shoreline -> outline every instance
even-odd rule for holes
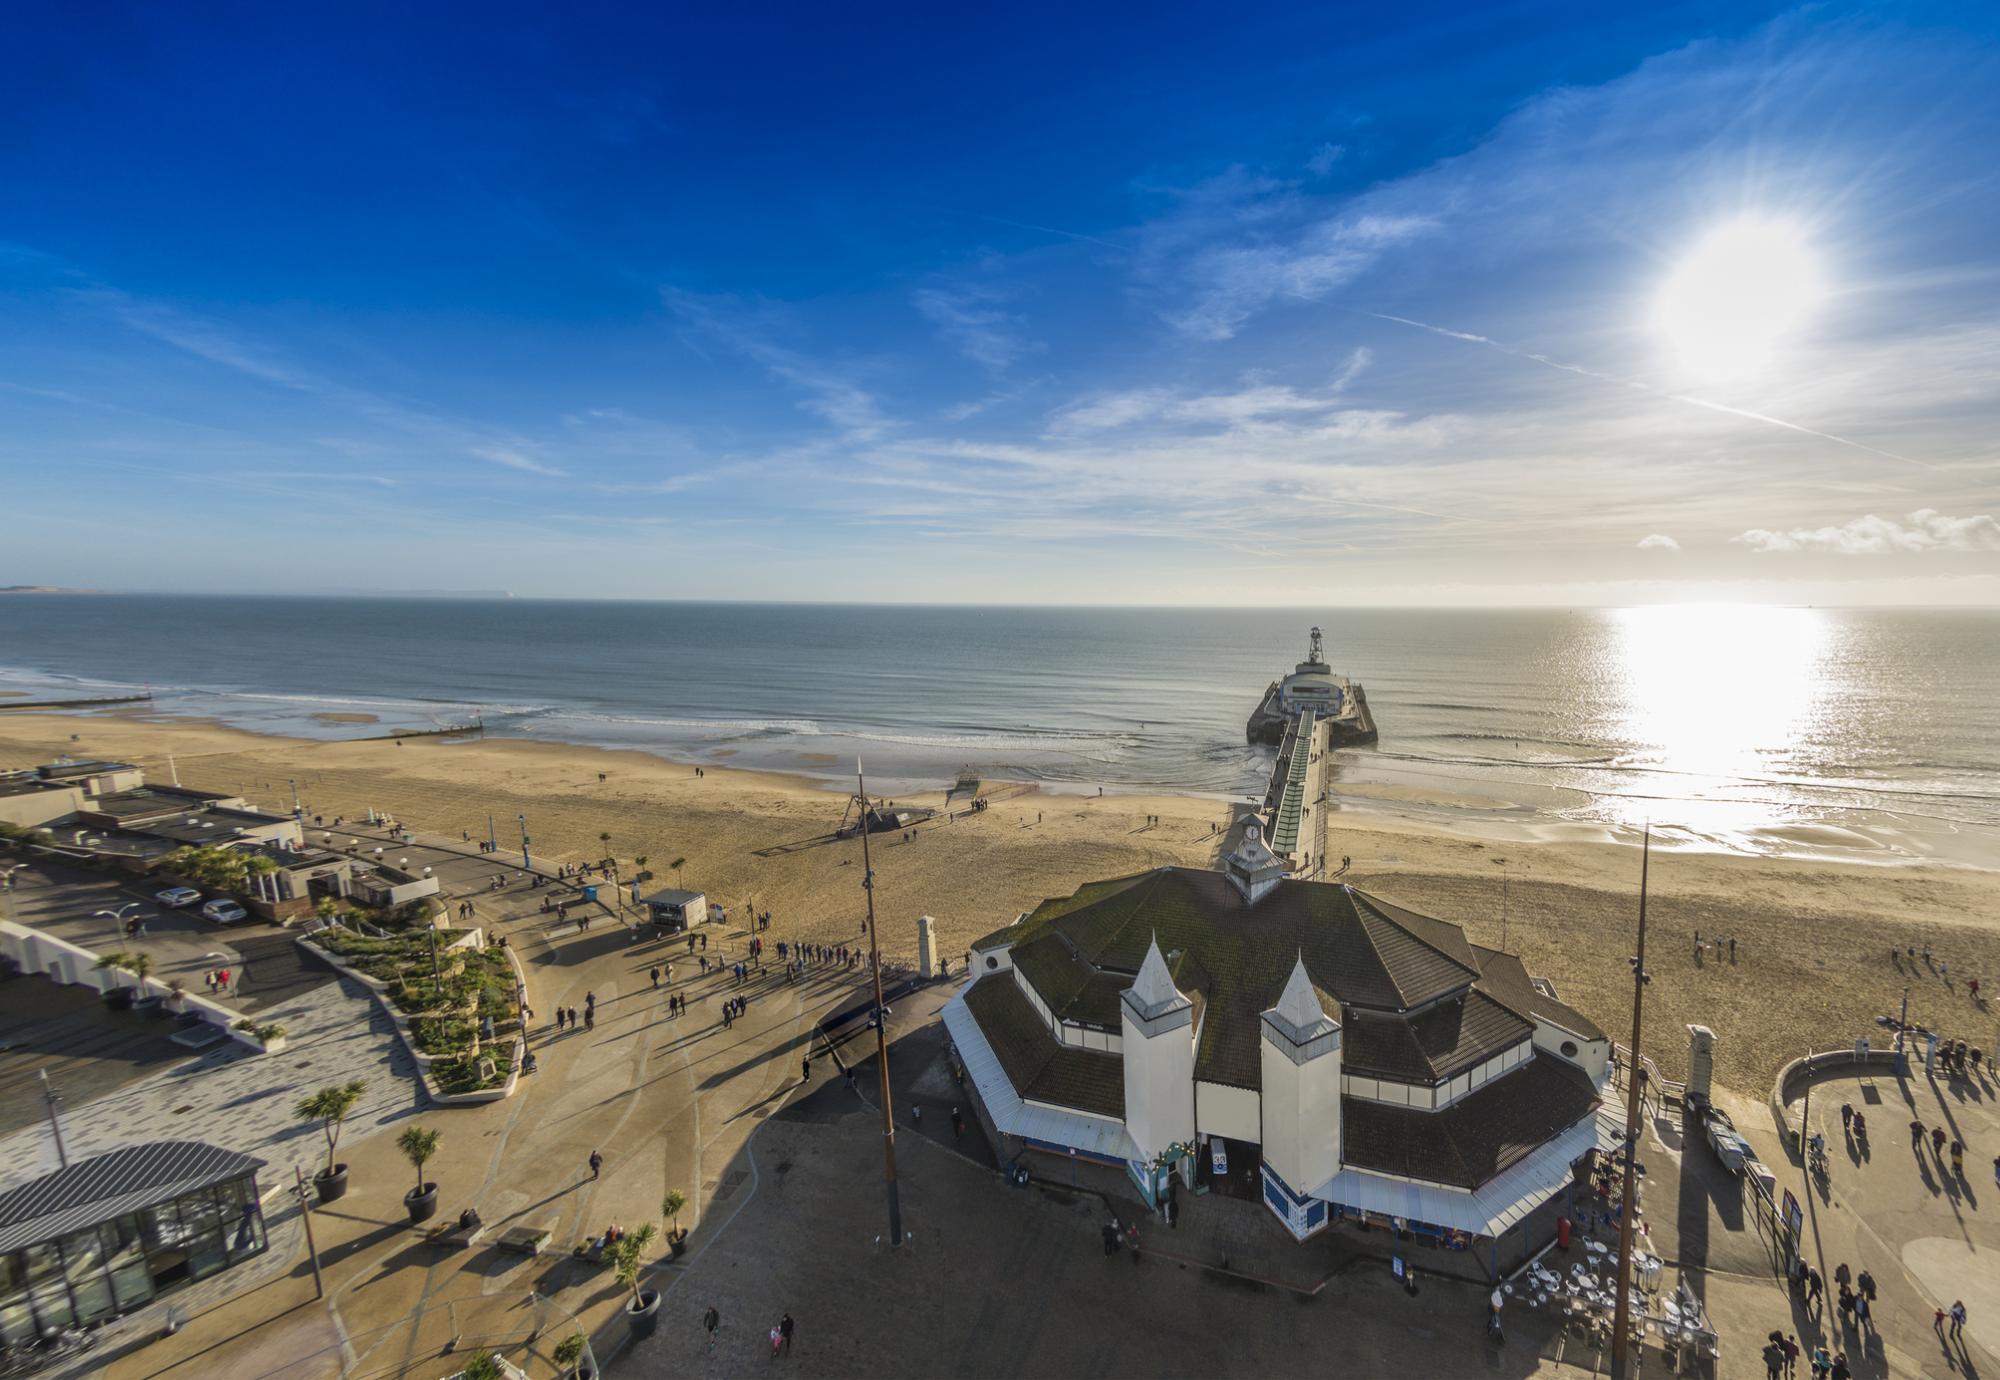
[[[640,890],[672,886],[702,890],[734,916],[747,907],[772,913],[771,938],[852,943],[865,913],[859,845],[832,837],[846,800],[823,779],[728,766],[676,766],[649,752],[504,739],[319,740],[281,737],[169,716],[30,714],[0,720],[0,764],[25,767],[63,752],[135,761],[155,780],[167,779],[169,753],[181,781],[284,810],[295,778],[307,805],[308,840],[373,806],[428,834],[517,843],[523,814],[538,858],[567,863],[613,854],[654,874]],[[1807,1044],[1849,1045],[1913,988],[1911,1016],[1968,1037],[1991,1032],[1991,1013],[1972,1004],[1963,979],[2000,975],[2000,872],[1918,860],[1898,866],[1659,849],[1651,863],[1648,1050],[1671,1078],[1684,1066],[1683,1024],[1708,1023],[1718,1031],[1718,1079],[1753,1093]],[[1462,926],[1472,942],[1517,953],[1566,1000],[1611,1032],[1628,1027],[1640,860],[1636,847],[1560,821],[1513,820],[1514,842],[1449,829],[1397,812],[1335,811],[1317,855],[1353,858],[1344,882]],[[1084,884],[1166,866],[1213,867],[1230,813],[1222,802],[1175,794],[1068,794],[1025,783],[989,783],[989,809],[874,837],[882,950],[895,959],[914,955],[918,915],[933,916],[939,949],[956,971],[971,941]],[[1695,933],[1740,940],[1739,964],[1692,959]],[[1951,979],[1887,955],[1927,944],[1950,965]],[[902,803],[943,807],[948,782],[920,792],[884,792]]]
[[[1872,868],[1934,867],[2000,873],[2000,831],[1903,812],[1892,827],[1865,820],[1818,820],[1709,831],[1663,819],[1652,824],[1652,847],[1666,853],[1854,865]],[[1408,784],[1394,780],[1395,775],[1420,775],[1398,765],[1382,779],[1340,784],[1341,769],[1377,770],[1369,749],[1336,749],[1330,818],[1362,829],[1398,825],[1489,844],[1586,843],[1637,849],[1642,827],[1555,813],[1525,801]],[[737,764],[738,747],[722,746],[677,753],[663,746],[624,746],[513,735],[491,729],[475,738],[445,738],[441,743],[632,756],[671,766],[770,778],[829,795],[852,795],[852,776],[838,771],[834,754],[801,750],[797,769]],[[162,726],[194,725],[312,749],[394,738],[398,729],[376,715],[318,712],[309,717],[330,728],[369,728],[365,736],[323,738],[243,726],[217,717],[140,708],[48,712],[79,720],[118,718]],[[1222,810],[1257,801],[1258,795],[1125,783],[981,774],[981,786],[1067,799],[1187,800]],[[884,774],[870,777],[871,794],[916,799],[949,790],[950,778]],[[1514,794],[1606,799],[1635,797],[1570,787],[1525,787]],[[405,729],[414,742],[438,732],[430,725]],[[1732,809],[1763,809],[1759,802],[1733,802]],[[1879,810],[1849,809],[1849,815],[1888,814]],[[1941,827],[1916,828],[1913,818]]]

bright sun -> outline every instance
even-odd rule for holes
[[[1682,257],[1661,290],[1656,307],[1656,324],[1686,369],[1705,379],[1737,378],[1756,373],[1767,364],[1778,345],[1806,319],[1825,294],[1816,254],[1798,226],[1786,221],[1744,218],[1711,229]]]

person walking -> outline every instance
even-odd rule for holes
[[[703,1326],[707,1335],[708,1350],[713,1354],[716,1344],[716,1334],[719,1328],[720,1319],[718,1310],[711,1304],[706,1310],[703,1316]]]
[[[1920,1118],[1910,1121],[1911,1142],[1913,1150],[1921,1150],[1926,1128]]]
[[[650,969],[651,986],[656,989],[660,986],[661,974],[661,969],[656,965]]]
[[[1119,1241],[1119,1229],[1115,1219],[1102,1225],[1101,1232],[1103,1255],[1108,1258],[1117,1253]]]
[[[781,1318],[779,1328],[782,1335],[784,1352],[788,1355],[791,1349],[795,1328],[794,1320],[787,1311]]]
[[[1955,1340],[1959,1339],[1967,1318],[1967,1310],[1962,1300],[1953,1302],[1950,1311],[1950,1320],[1949,1336]]]
[[[600,1176],[604,1159],[600,1150],[593,1150],[590,1155],[588,1161],[591,1172],[591,1177],[593,1181],[597,1180]]]
[[[1794,1334],[1788,1334],[1780,1344],[1784,1353],[1784,1373],[1788,1380],[1793,1380],[1796,1365],[1801,1349]]]
[[[802,1058],[802,1085],[811,1082],[811,1056],[808,1054]]]
[[[594,1030],[594,1006],[587,1006],[584,1014],[585,1022],[585,1027],[587,1031]]]
[[[779,1356],[783,1340],[780,1326],[773,1324],[768,1333],[771,1358],[775,1359]]]
[[[1809,1302],[1817,1313],[1821,1308],[1823,1289],[1823,1278],[1816,1268],[1808,1267],[1806,1274],[1806,1282]]]
[[[1864,1330],[1869,1328],[1871,1311],[1869,1300],[1865,1294],[1857,1293],[1854,1297],[1854,1303],[1853,1314],[1858,1327]]]

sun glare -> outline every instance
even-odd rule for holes
[[[1712,228],[1681,258],[1661,290],[1657,304],[1656,325],[1685,368],[1703,379],[1735,379],[1762,371],[1781,342],[1804,322],[1825,294],[1817,256],[1799,227],[1787,221],[1745,218]]]

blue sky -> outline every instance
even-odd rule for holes
[[[488,589],[543,595],[1212,603],[1581,603],[1748,598],[1811,602],[2000,603],[2000,181],[2000,18],[1977,6],[1772,8],[1692,3],[1608,16],[1599,4],[1052,9],[638,7],[50,7],[17,17],[0,68],[0,582],[175,590]],[[1804,262],[1813,287],[1752,369],[1721,375],[1661,303],[1727,316],[1733,305],[1679,289],[1722,227],[1780,227],[1780,261],[1751,274],[1750,297]]]

